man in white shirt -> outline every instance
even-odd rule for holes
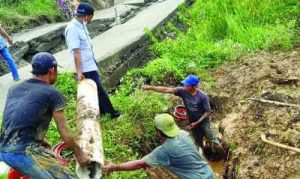
[[[94,10],[89,4],[85,3],[80,3],[77,9],[76,17],[70,22],[65,31],[66,42],[71,56],[74,61],[78,80],[82,81],[85,77],[91,79],[97,84],[99,103],[100,113],[103,114],[109,113],[112,118],[116,118],[120,116],[120,112],[114,109],[104,88],[101,82],[100,77],[98,73],[98,65],[95,59],[92,44],[86,24],[90,23],[94,15]]]

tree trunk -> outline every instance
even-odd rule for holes
[[[98,179],[102,177],[101,165],[104,165],[104,156],[102,138],[101,130],[100,125],[98,121],[99,117],[99,110],[97,90],[96,84],[91,79],[85,79],[78,84],[77,99],[77,122],[78,136],[77,140],[80,146],[83,150],[92,154],[92,164],[88,166],[84,167],[80,167],[78,163],[76,165],[76,173],[80,179]]]

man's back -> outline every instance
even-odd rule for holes
[[[208,178],[209,179],[213,178],[213,174],[207,162],[202,159],[193,141],[187,132],[181,130],[177,136],[173,138],[168,138],[162,145],[158,147],[152,152],[148,155],[144,157],[145,162],[150,165],[155,167],[163,167],[169,170],[181,178],[192,179]]]
[[[24,153],[28,146],[34,143],[40,143],[43,139],[48,129],[50,121],[52,117],[52,112],[55,110],[63,109],[65,105],[64,99],[60,92],[51,86],[39,80],[33,79],[29,79],[11,88],[9,91],[3,117],[3,123],[1,127],[0,136],[0,152],[19,153]]]

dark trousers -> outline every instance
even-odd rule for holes
[[[115,109],[113,107],[105,90],[101,83],[100,78],[100,77],[97,71],[93,71],[89,72],[86,72],[82,74],[86,77],[85,78],[91,79],[96,83],[98,91],[99,106],[100,110],[100,114],[104,114],[108,113],[112,115],[113,114],[115,113]]]
[[[212,143],[218,145],[220,145],[220,143],[217,137],[216,133],[210,123],[210,121],[209,119],[205,119],[205,120],[201,122],[198,126],[192,129],[192,134],[197,144],[203,149],[204,145],[203,143],[203,139],[205,136],[207,140]]]

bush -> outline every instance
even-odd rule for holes
[[[46,23],[53,22],[63,19],[61,13],[58,8],[55,0],[8,0],[10,1],[0,2],[0,24],[9,32],[18,32],[24,29],[29,28]]]
[[[179,12],[178,17],[187,29],[184,31],[181,29],[176,29],[176,25],[168,24],[166,29],[170,32],[174,32],[176,39],[168,38],[160,42],[159,35],[146,30],[150,37],[154,43],[151,48],[158,58],[150,62],[143,68],[130,70],[122,79],[120,85],[111,99],[115,107],[121,110],[123,114],[122,118],[115,120],[111,120],[108,116],[101,117],[101,121],[105,154],[106,160],[110,160],[117,163],[140,158],[143,154],[147,153],[158,144],[155,138],[155,129],[153,125],[153,118],[155,114],[167,111],[172,106],[164,95],[154,93],[142,92],[140,89],[143,84],[166,85],[177,85],[187,74],[191,73],[199,75],[205,82],[212,83],[212,78],[209,74],[209,69],[217,67],[227,61],[236,60],[244,53],[261,50],[270,50],[274,49],[283,50],[287,50],[291,48],[291,41],[299,24],[299,11],[295,10],[299,5],[299,1],[274,1],[264,0],[246,1],[226,1],[222,0],[212,1],[197,0],[191,9],[181,6]],[[73,119],[75,114],[76,100],[76,83],[71,74],[62,74],[59,79],[56,85],[67,97],[70,105],[67,108],[67,115],[74,129],[75,128]],[[147,178],[146,173],[142,170],[132,172],[116,172],[104,178]],[[52,124],[49,137],[57,142],[59,139]]]

